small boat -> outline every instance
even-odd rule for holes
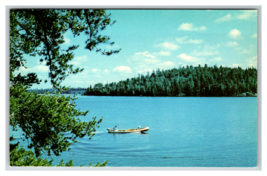
[[[144,132],[149,130],[149,127],[145,127],[143,128],[129,129],[121,130],[117,130],[113,131],[115,130],[108,128],[107,131],[108,129],[108,133],[133,133],[140,132]]]

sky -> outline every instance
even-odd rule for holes
[[[110,36],[111,40],[115,42],[114,46],[100,45],[104,49],[121,49],[120,53],[109,56],[105,56],[85,49],[85,44],[86,36],[82,35],[74,38],[70,31],[64,34],[65,42],[62,46],[64,49],[73,44],[81,46],[74,52],[75,56],[71,62],[76,67],[84,68],[83,72],[78,74],[72,75],[65,79],[61,85],[86,88],[97,83],[105,83],[117,82],[129,78],[136,77],[140,74],[147,75],[158,69],[163,70],[182,67],[188,65],[194,66],[207,64],[209,66],[221,66],[246,68],[251,67],[257,68],[257,10],[107,10],[106,12],[111,14],[110,18],[117,21],[113,26],[108,26],[102,34]],[[25,56],[27,69],[23,68],[16,72],[24,75],[30,72],[36,72],[39,78],[44,80],[48,78],[48,67],[39,62],[40,58]],[[31,88],[52,88],[50,83],[42,83],[39,85],[35,85]]]

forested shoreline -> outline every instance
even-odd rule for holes
[[[257,68],[249,68],[243,69],[239,67],[238,68],[222,67],[224,66],[216,67],[218,66],[208,67],[206,63],[203,67],[199,65],[195,67],[191,66],[169,69],[171,70],[162,70],[158,69],[150,74],[148,72],[146,76],[138,73],[138,77],[131,78],[117,82],[119,83],[114,82],[105,84],[99,83],[89,87],[83,94],[88,96],[92,95],[97,96],[171,96],[175,97],[186,96],[222,97],[233,96],[257,96]]]

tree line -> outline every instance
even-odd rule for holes
[[[149,71],[145,77],[142,73],[137,75],[139,76],[117,82],[108,83],[104,85],[101,83],[96,84],[87,88],[83,95],[93,95],[116,96],[187,96],[214,96],[218,97],[225,96],[257,96],[257,69],[252,67],[244,69],[240,67],[234,68],[219,66],[216,65],[209,68],[206,63],[204,66],[199,65],[194,67],[190,66],[175,68],[167,70],[162,70],[158,69],[149,74]]]
[[[51,88],[46,88],[48,89],[29,89],[26,91],[40,94],[46,94],[44,93],[48,92],[52,94],[55,94],[53,93],[57,91],[56,90]],[[62,94],[70,94],[79,93],[79,94],[83,93],[86,89],[87,88],[81,88],[77,87],[79,88],[69,88],[69,89],[62,92]]]

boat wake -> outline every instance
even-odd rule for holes
[[[96,134],[97,133],[104,133],[104,131],[97,131],[95,132],[91,132]]]

